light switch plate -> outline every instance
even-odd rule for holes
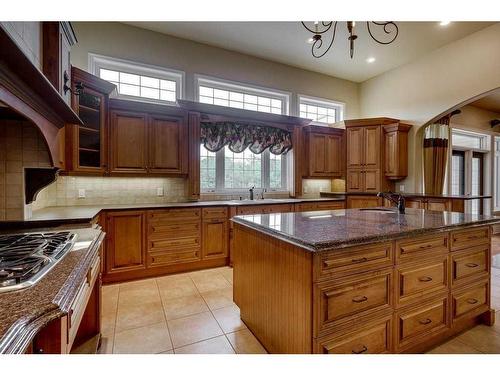
[[[399,185],[399,190],[400,192],[404,192],[405,190],[405,185]]]
[[[85,189],[78,189],[78,198],[85,198],[86,196],[86,194]]]
[[[163,187],[159,187],[158,189],[157,187],[157,196],[164,196],[164,191]]]

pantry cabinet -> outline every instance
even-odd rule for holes
[[[344,168],[344,130],[322,126],[308,125],[304,129],[306,148],[306,159],[308,163],[303,177],[320,178],[335,178],[343,176]]]

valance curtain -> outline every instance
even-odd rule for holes
[[[426,194],[442,194],[443,192],[445,180],[445,174],[448,158],[449,136],[450,131],[449,126],[450,116],[447,116],[440,119],[433,124],[429,125],[425,130],[424,141],[424,185]]]
[[[227,145],[232,152],[241,153],[248,147],[252,153],[259,154],[269,148],[270,152],[276,155],[286,154],[292,147],[292,137],[291,133],[283,129],[250,124],[244,124],[233,122],[201,122],[201,142],[207,150],[214,152],[218,151]]]

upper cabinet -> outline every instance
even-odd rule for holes
[[[401,124],[398,119],[384,118],[374,118],[370,119],[349,120],[345,121],[346,130],[347,158],[346,162],[347,168],[347,192],[377,192],[383,190],[394,190],[393,180],[400,180],[407,176],[408,151],[407,147],[409,130],[411,125]]]
[[[186,176],[188,172],[188,125],[186,112],[176,107],[112,99],[110,105],[110,174],[148,174],[172,176]]]
[[[306,159],[308,163],[304,172],[304,177],[319,178],[334,178],[343,176],[344,168],[344,130],[322,126],[309,125],[304,127]]]
[[[43,73],[58,91],[69,106],[71,102],[71,75],[70,54],[71,48],[77,41],[76,37],[70,22],[42,22],[43,43],[42,66]]]

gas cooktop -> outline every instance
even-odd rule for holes
[[[0,293],[25,288],[33,285],[41,279],[72,247],[76,239],[76,234],[69,232],[47,232],[43,233],[36,233],[5,235],[0,235]]]

